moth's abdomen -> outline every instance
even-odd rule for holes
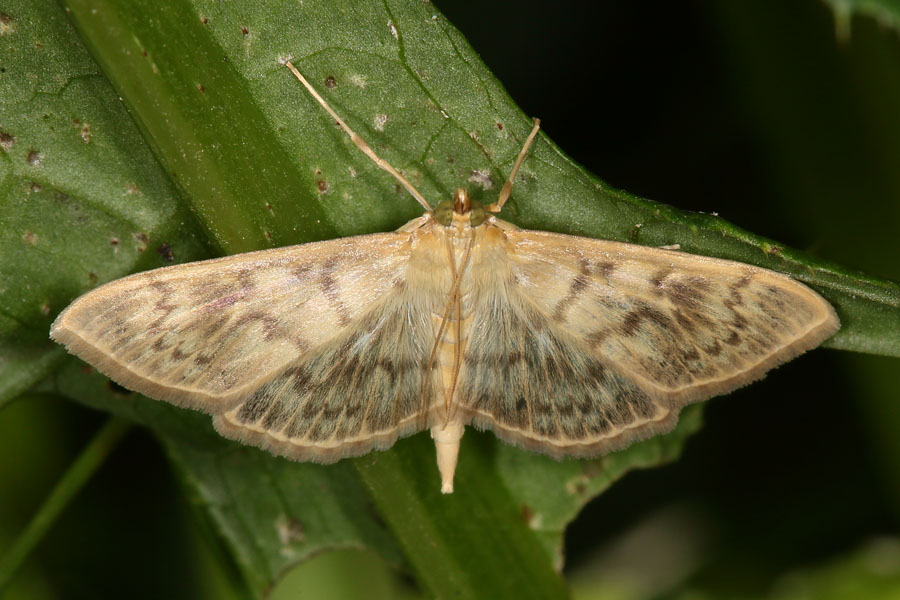
[[[449,404],[457,386],[459,372],[463,358],[465,354],[469,331],[471,327],[472,315],[463,315],[452,309],[450,315],[445,322],[441,315],[432,313],[431,320],[435,333],[435,353],[440,379],[440,387],[437,391],[437,405]]]

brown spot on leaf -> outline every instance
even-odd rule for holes
[[[36,150],[30,150],[26,156],[26,160],[29,165],[36,167],[41,165],[42,161],[42,155]]]
[[[136,233],[133,233],[132,236],[136,243],[136,248],[138,252],[144,252],[146,249],[149,242],[149,238],[147,234],[140,232]]]
[[[316,183],[318,189],[320,193],[324,194],[328,189],[328,184],[326,181],[322,180],[317,180]]]
[[[7,152],[11,149],[15,142],[15,138],[10,134],[6,132],[0,131],[0,149]]]
[[[532,519],[534,515],[532,510],[527,504],[523,504],[520,513],[523,521],[530,525]]]
[[[325,87],[329,89],[333,89],[337,86],[337,82],[334,76],[330,75],[325,78],[324,83]]]
[[[13,23],[13,18],[9,14],[0,12],[0,37],[13,33],[15,30]]]
[[[156,252],[167,262],[172,262],[174,259],[174,254],[172,248],[166,243],[164,242],[156,248]]]

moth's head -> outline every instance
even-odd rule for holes
[[[477,227],[483,223],[487,215],[485,208],[480,203],[471,201],[465,188],[457,188],[451,200],[443,200],[434,210],[434,219],[441,225],[448,226],[457,223],[467,224],[472,227]]]

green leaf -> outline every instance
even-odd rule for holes
[[[6,354],[0,357],[1,403],[48,371],[61,354],[45,340],[52,316],[77,294],[126,273],[209,255],[209,247],[227,253],[395,228],[422,211],[394,181],[364,157],[278,61],[290,56],[349,124],[435,204],[463,184],[477,200],[493,201],[530,127],[530,120],[515,106],[457,31],[430,4],[404,1],[360,5],[351,2],[229,3],[70,0],[62,2],[77,30],[55,3],[17,0],[4,9],[3,56],[12,57],[0,82],[0,132],[5,140],[0,162],[0,334]],[[160,436],[196,502],[228,545],[252,591],[262,592],[292,563],[330,547],[371,547],[395,564],[407,563],[431,594],[559,597],[564,591],[552,567],[561,565],[561,532],[584,503],[627,470],[671,460],[699,421],[699,408],[685,413],[677,431],[599,460],[556,462],[497,444],[490,436],[467,433],[455,496],[440,498],[432,449],[424,435],[400,442],[394,450],[328,466],[289,463],[218,438],[205,417],[113,390],[70,360],[55,382],[60,393],[148,425]],[[900,356],[900,289],[894,283],[857,274],[753,235],[713,216],[688,214],[607,188],[542,136],[525,163],[504,217],[522,226],[655,245],[680,244],[683,250],[741,260],[792,274],[820,291],[837,306],[843,325],[832,346]]]
[[[168,174],[161,169],[137,128],[75,35],[59,7],[49,2],[18,2],[3,7],[3,71],[0,82],[0,308],[0,405],[32,385],[65,355],[47,337],[52,318],[76,296],[90,288],[133,271],[166,265],[169,251],[182,261],[206,256],[196,236],[200,231],[179,201]]]
[[[900,5],[894,0],[822,0],[833,10],[838,35],[844,39],[849,39],[852,16],[857,15],[875,19],[880,25],[893,29],[896,33],[900,28]]]

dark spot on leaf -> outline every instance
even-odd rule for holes
[[[145,252],[149,239],[148,235],[142,232],[138,232],[133,234],[132,235],[137,244],[137,252]]]
[[[325,78],[324,84],[326,88],[331,89],[336,88],[337,84],[335,77],[331,75],[330,75]]]
[[[324,193],[326,192],[328,188],[328,184],[326,181],[322,180],[317,180],[316,184],[318,189],[320,193]]]
[[[208,23],[208,18],[204,17],[201,19],[201,23],[204,24],[204,25]]]
[[[174,259],[174,254],[172,248],[166,243],[164,242],[156,248],[156,252],[167,262],[172,262]]]
[[[40,184],[36,182],[31,182],[30,186],[29,187],[29,192],[32,193],[36,193],[41,192],[42,188]]]
[[[42,161],[42,157],[40,153],[36,150],[30,150],[27,155],[26,160],[29,165],[34,166],[40,166]]]
[[[113,246],[118,246],[119,242],[119,239],[116,237],[114,237],[110,239],[110,244]]]
[[[498,130],[502,131],[504,127],[503,127],[502,123],[498,123],[500,122],[496,123]]]
[[[524,522],[530,525],[533,517],[533,512],[529,506],[524,503],[521,508],[521,516]]]
[[[6,132],[0,131],[0,149],[8,152],[13,146],[15,141],[14,137],[10,134]]]
[[[242,27],[241,30],[242,34],[245,35],[245,36],[249,34],[249,29],[246,27]]]
[[[198,84],[197,88],[201,93],[205,93],[205,88],[202,84]]]

